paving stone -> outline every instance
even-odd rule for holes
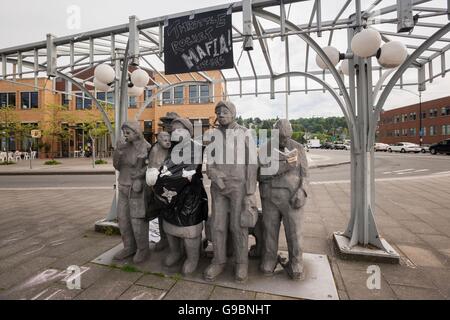
[[[407,286],[391,285],[391,287],[398,299],[405,300],[442,300],[446,298],[435,289],[421,288]]]
[[[144,287],[144,286],[133,285],[119,297],[119,300],[160,300],[165,296],[166,292],[166,291],[153,288]]]
[[[349,299],[355,300],[353,299],[361,300],[359,299],[370,300],[380,300],[378,299],[386,300],[395,299],[395,294],[389,286],[387,282],[382,278],[380,280],[380,289],[368,289],[367,285],[367,281],[370,275],[365,272],[356,270],[340,269],[342,277],[346,287]]]
[[[446,268],[431,268],[425,267],[424,269],[423,267],[423,272],[424,276],[431,280],[443,295],[448,299],[450,299],[450,269]]]
[[[174,279],[167,277],[157,275],[147,274],[146,274],[137,280],[136,284],[163,290],[169,290],[174,285],[176,281]]]
[[[443,265],[437,256],[430,250],[421,247],[415,246],[399,245],[400,250],[415,264],[419,266],[428,267],[443,267]]]
[[[407,266],[397,265],[380,265],[382,275],[391,286],[393,285],[410,286],[426,288],[435,289],[436,287],[433,282],[424,275],[421,268],[412,268]]]
[[[85,290],[75,297],[75,300],[114,300],[120,297],[128,288],[132,286],[131,282],[116,280],[118,281],[110,280],[99,282],[94,284]]]
[[[215,286],[213,291],[210,297],[208,298],[211,300],[254,300],[256,295],[256,293],[251,291],[232,289],[233,288],[228,288],[217,286]]]
[[[435,234],[439,235],[441,233],[440,232],[436,230],[426,223],[425,222],[417,221],[403,220],[402,223],[405,226],[412,232],[416,234]]]
[[[47,269],[55,260],[55,258],[45,257],[37,257],[29,261],[25,264],[20,264],[0,274],[0,288],[6,289],[18,284],[30,277],[39,273]]]
[[[445,235],[435,235],[423,234],[419,236],[424,240],[431,246],[437,249],[450,249],[450,237]]]
[[[178,280],[176,284],[172,288],[164,298],[164,300],[205,300],[209,298],[215,286],[212,285],[181,280]]]

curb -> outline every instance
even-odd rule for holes
[[[72,171],[74,170],[66,171],[22,171],[4,172],[0,172],[0,176],[15,176],[36,175],[114,175],[115,171],[111,170],[93,171]],[[334,163],[330,164],[316,165],[309,166],[309,169],[323,168],[337,166],[346,164],[350,164],[350,161],[346,161],[344,162]]]

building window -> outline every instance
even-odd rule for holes
[[[69,96],[70,95],[62,93],[64,94],[61,94],[61,105],[67,107],[68,107],[70,102]]]
[[[78,110],[91,109],[92,105],[92,99],[85,94],[83,93],[77,93],[75,94],[76,98],[76,110]]]
[[[442,125],[442,135],[450,135],[450,125]]]
[[[7,106],[11,106],[15,107],[16,105],[16,94],[14,93],[0,93],[0,106],[3,107]]]
[[[211,101],[210,96],[210,94],[209,85],[190,85],[189,88],[189,99],[190,103],[207,103]]]
[[[426,136],[426,127],[422,127],[421,134],[421,136]]]
[[[408,115],[407,114],[403,114],[402,117],[402,122],[404,122],[408,121]]]
[[[153,137],[152,130],[152,121],[150,120],[144,120],[144,130],[143,134],[145,139],[150,143],[152,143],[152,135]]]
[[[395,131],[394,129],[394,135],[397,137],[401,136],[400,135],[400,130],[396,129]]]
[[[437,117],[438,113],[437,109],[430,109],[429,112],[430,118],[432,118]]]
[[[409,135],[412,136],[416,136],[416,128],[410,128],[409,131]]]
[[[408,134],[408,129],[402,129],[402,136],[407,136]]]
[[[200,85],[200,103],[206,103],[210,102],[210,98],[209,85]]]
[[[148,89],[146,89],[145,92],[145,101],[147,101],[151,98],[153,94],[152,90]],[[148,103],[146,107],[151,109],[153,102],[149,103]]]
[[[416,113],[414,112],[412,113],[410,113],[409,116],[409,120],[411,121],[416,120]]]
[[[450,115],[450,107],[442,107],[441,110],[441,116],[446,116]]]
[[[182,86],[178,86],[174,88],[174,103],[177,104],[183,104],[184,100],[184,95],[183,90],[184,92],[184,87]]]
[[[426,117],[427,113],[426,112],[422,112],[422,119],[426,119]]]
[[[101,102],[113,105],[114,103],[114,93],[112,92],[97,92],[96,95],[97,100],[98,100]]]
[[[430,126],[430,136],[438,135],[437,134],[436,126]]]
[[[171,104],[173,103],[172,98],[172,90],[167,90],[162,93],[162,104]]]
[[[129,99],[129,108],[136,108],[137,106],[137,97],[135,96],[130,96]]]
[[[22,109],[25,109],[38,108],[38,92],[21,92],[21,101]]]

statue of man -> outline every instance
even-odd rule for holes
[[[141,131],[139,122],[126,122],[122,125],[123,139],[118,141],[116,148],[113,154],[113,165],[115,169],[119,171],[118,186],[119,195],[118,198],[118,221],[124,247],[121,251],[116,254],[113,258],[121,260],[133,255],[133,262],[138,263],[145,261],[149,254],[149,224],[146,218],[144,194],[144,188],[146,168],[146,162],[150,146],[144,138]]]
[[[224,144],[220,146],[223,151],[222,163],[208,159],[206,167],[207,174],[211,181],[212,213],[210,226],[211,230],[214,255],[212,262],[204,272],[204,278],[209,281],[213,281],[225,268],[227,256],[227,235],[230,230],[232,240],[235,268],[235,281],[240,282],[246,281],[248,273],[248,226],[242,226],[242,219],[243,205],[246,197],[254,194],[256,190],[256,184],[257,164],[250,165],[248,160],[251,152],[256,153],[256,147],[252,149],[253,144],[245,140],[245,160],[243,164],[236,160],[240,157],[239,148],[234,145],[235,137],[242,136],[247,137],[246,133],[247,129],[236,123],[236,109],[233,103],[226,101],[221,101],[215,106],[215,111],[219,125],[217,129],[212,130],[211,136],[222,135]],[[232,163],[227,159],[233,159]]]
[[[258,175],[260,194],[262,202],[263,222],[263,250],[260,268],[265,275],[272,275],[277,264],[278,241],[281,219],[283,223],[288,247],[289,261],[285,267],[290,277],[294,279],[303,279],[302,242],[302,235],[301,231],[303,211],[307,196],[307,187],[308,167],[306,154],[303,146],[291,138],[292,130],[290,122],[285,119],[280,119],[275,123],[274,128],[279,130],[279,146],[274,145],[273,138],[267,142],[268,146],[261,146],[261,150],[267,150],[271,155],[271,161],[279,161],[278,170],[275,174],[265,175],[261,173],[262,165]],[[261,159],[263,163],[267,163],[266,159]]]

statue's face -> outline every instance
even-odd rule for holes
[[[234,120],[233,114],[229,111],[229,109],[223,106],[222,106],[218,108],[217,107],[216,114],[217,118],[220,125],[225,126],[226,126],[232,123]]]
[[[160,133],[158,136],[158,142],[161,147],[165,149],[169,149],[171,147],[171,143],[170,134],[166,133]]]
[[[139,135],[131,129],[127,127],[124,127],[123,130],[123,134],[126,142],[130,142],[137,141],[139,139]]]

